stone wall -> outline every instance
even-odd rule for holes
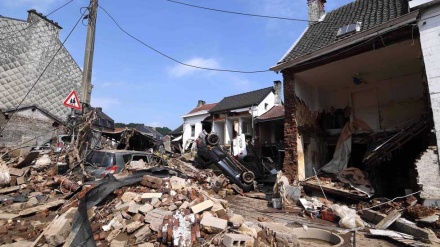
[[[17,112],[11,119],[4,130],[0,139],[0,146],[6,146],[8,147],[18,145],[24,140],[33,140],[25,145],[32,145],[39,144],[50,139],[56,135],[56,128],[53,127],[55,120],[44,114],[37,109],[33,108],[34,109],[30,108]]]

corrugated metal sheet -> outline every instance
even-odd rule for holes
[[[4,17],[0,17],[0,109],[4,111],[14,110],[35,82],[61,45],[62,45],[58,35],[59,29],[45,20],[38,21],[33,25],[25,21],[8,18]],[[42,77],[29,95],[25,99],[20,108],[33,105],[37,106],[63,122],[67,119],[70,109],[62,105],[64,99],[72,89],[79,90],[81,85],[82,73],[80,69],[67,50],[63,47],[58,53]]]

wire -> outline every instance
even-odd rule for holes
[[[293,18],[282,17],[272,16],[254,14],[250,14],[246,13],[231,11],[217,9],[206,7],[194,5],[177,1],[171,0],[164,0],[166,1],[191,7],[207,10],[219,12],[224,13],[240,15],[256,17],[265,18],[276,19],[294,21],[308,22],[315,23],[326,23],[328,22],[320,21],[311,21],[303,19]]]
[[[34,83],[31,87],[17,106],[11,115],[8,120],[4,125],[2,129],[0,130],[0,134],[2,133],[10,121],[26,98],[30,93],[42,77],[55,58],[58,53],[64,46],[64,45],[73,32],[76,28],[83,17],[83,15],[81,15],[81,16],[76,23],[72,29],[63,42],[57,50],[51,59],[42,72]]]
[[[389,200],[385,202],[378,204],[368,208],[363,209],[363,210],[367,210],[372,209],[379,206],[386,204],[390,202],[392,202],[397,199],[401,199],[417,194],[421,192],[420,189],[419,191],[403,196],[393,198],[392,200]]]
[[[271,72],[270,70],[266,70],[246,71],[237,70],[223,69],[219,69],[204,67],[188,64],[180,61],[160,51],[145,43],[128,32],[122,28],[119,24],[113,17],[110,13],[105,10],[102,6],[98,5],[113,21],[117,26],[120,30],[130,37],[148,48],[173,61],[182,65],[189,67],[205,70],[215,71],[222,72],[243,73],[247,74],[256,73]]]
[[[16,33],[18,33],[27,29],[31,27],[41,21],[43,19],[39,19],[38,21],[32,23],[26,27],[20,30],[16,30],[5,33],[3,33],[3,35],[14,32],[15,33],[11,35],[1,39],[0,40],[4,40],[9,38],[11,37]],[[63,8],[75,0],[70,0],[70,1],[59,7],[51,12],[47,15],[45,16],[47,17],[54,13]]]

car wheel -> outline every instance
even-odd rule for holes
[[[212,133],[208,134],[206,138],[206,142],[210,145],[214,146],[218,144],[219,142],[219,136],[215,133]]]
[[[253,183],[253,182],[255,178],[255,176],[253,172],[249,171],[247,172],[242,173],[242,175],[241,176],[243,181],[248,184]]]

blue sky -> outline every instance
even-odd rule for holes
[[[208,103],[218,102],[224,97],[271,86],[274,80],[282,80],[282,76],[273,72],[253,74],[241,74],[199,70],[182,66],[148,49],[122,33],[105,13],[99,8],[98,17],[92,83],[92,106],[99,106],[117,122],[128,123],[132,122],[155,126],[164,126],[174,129],[182,123],[182,116],[195,107],[198,100],[204,100]],[[306,27],[306,22],[279,20],[226,14],[193,8],[161,0],[150,0],[110,1],[100,0],[99,4],[107,10],[124,29],[147,44],[180,61],[199,66],[246,71],[265,70],[276,64]],[[232,11],[303,19],[307,19],[307,0],[238,0],[220,1],[180,0],[185,3]],[[0,5],[0,15],[26,20],[28,8],[47,14],[69,0],[1,0]],[[64,39],[80,16],[80,8],[89,5],[88,0],[76,0],[49,17],[63,27],[60,38]],[[79,25],[65,45],[81,68],[83,63],[86,32],[86,26]],[[328,0],[325,7],[327,12],[350,2],[350,0]]]

